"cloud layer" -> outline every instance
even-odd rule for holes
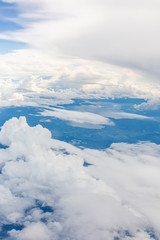
[[[68,0],[67,2],[63,0],[32,0],[28,1],[10,0],[4,0],[3,2],[13,5],[16,13],[11,17],[1,17],[4,23],[12,22],[20,25],[20,28],[0,33],[0,38],[12,41],[17,41],[26,43],[28,47],[26,49],[13,51],[7,54],[0,55],[0,85],[2,90],[0,92],[0,102],[1,106],[19,105],[38,105],[51,103],[50,97],[57,98],[62,101],[68,99],[78,97],[83,98],[112,97],[110,98],[133,97],[149,99],[149,103],[137,107],[138,110],[151,108],[159,106],[160,87],[159,82],[159,56],[160,50],[159,45],[160,35],[158,31],[160,19],[159,14],[160,5],[158,0],[151,2],[147,0],[131,1],[122,0],[118,1],[102,0],[86,1]]]
[[[160,218],[157,210],[160,206],[159,185],[160,181],[159,176],[159,172],[160,164],[159,160],[160,146],[152,143],[146,142],[135,144],[128,144],[124,143],[116,144],[112,144],[111,147],[103,151],[88,149],[81,150],[67,143],[51,139],[51,133],[46,129],[39,125],[35,127],[29,127],[24,117],[18,118],[13,118],[4,124],[0,133],[0,143],[9,147],[5,149],[0,149],[1,169],[0,180],[1,206],[0,208],[2,229],[6,226],[11,226],[10,229],[8,239],[31,240],[38,238],[47,240],[56,239],[56,240],[65,239],[85,240],[92,239],[97,240],[121,238],[119,239],[152,239],[152,235],[160,236],[159,227]],[[84,162],[91,164],[87,167],[84,166]]]
[[[118,1],[104,0],[85,1],[71,0],[66,1],[50,0],[47,1],[43,0],[24,1],[14,0],[4,0],[4,2],[15,3],[20,13],[15,18],[9,19],[21,25],[23,29],[1,33],[0,37],[3,39],[15,40],[24,42],[37,49],[40,49],[53,56],[57,52],[62,55],[79,57],[102,61],[143,71],[155,78],[159,79],[159,60],[160,46],[159,48],[160,35],[158,31],[160,20],[159,14],[160,4],[158,0],[151,1],[147,0],[132,1],[122,0]]]
[[[96,62],[80,59],[62,59],[57,57],[57,59],[51,57],[41,52],[27,49],[25,50],[20,50],[0,56],[0,106],[9,106],[13,105],[18,106],[29,105],[36,106],[61,104],[75,98],[113,98],[130,97],[150,99],[155,105],[159,104],[160,89],[155,82],[150,83],[150,81],[140,74],[130,70]]]

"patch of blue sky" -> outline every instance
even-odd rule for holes
[[[3,238],[8,239],[9,239],[9,236],[8,231],[10,231],[14,229],[15,230],[19,231],[23,229],[25,227],[23,225],[13,224],[6,224],[2,225],[2,227],[0,233],[0,239],[5,239]]]
[[[19,11],[18,8],[17,8],[15,3],[8,3],[1,1],[0,2],[0,18],[4,17],[5,18],[14,18],[18,15]]]
[[[1,40],[0,38],[0,54],[5,54],[13,51],[14,50],[23,49],[27,48],[27,44],[26,44],[22,42],[13,41],[7,40]]]
[[[18,9],[14,3],[6,3],[2,1],[0,1],[0,32],[2,33],[8,31],[16,31],[22,29],[22,26],[18,23],[13,20],[18,16],[19,12]],[[22,49],[26,48],[26,44],[24,43],[10,40],[0,39],[0,54],[4,54],[13,51],[13,50]]]
[[[16,22],[10,20],[0,19],[0,32],[11,31],[15,31],[23,28],[22,27],[21,25],[16,23]]]

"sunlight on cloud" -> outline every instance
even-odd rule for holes
[[[58,57],[53,58],[41,52],[27,49],[25,50],[20,50],[0,56],[0,96],[0,106],[9,106],[13,105],[17,106],[22,105],[30,105],[34,106],[54,104],[53,98],[59,100],[60,102],[65,100],[66,102],[72,98],[113,98],[130,97],[150,99],[155,99],[158,103],[160,94],[160,89],[157,84],[148,80],[142,75],[130,70],[96,62],[81,59],[67,58],[66,59]]]
[[[52,139],[49,131],[41,126],[29,127],[24,117],[13,118],[5,123],[0,132],[0,143],[9,147],[5,149],[0,149],[1,163],[0,185],[1,199],[1,205],[0,210],[2,227],[11,224],[12,228],[8,231],[10,239],[29,240],[39,239],[46,240],[57,239],[55,240],[65,239],[86,240],[91,239],[95,240],[100,239],[152,239],[153,234],[158,237],[160,236],[159,227],[160,220],[158,211],[160,198],[158,191],[160,184],[159,169],[160,146],[149,142],[141,142],[136,144],[118,143],[113,144],[104,151],[88,149],[81,150],[67,143]],[[84,167],[84,162],[91,163],[88,167]]]

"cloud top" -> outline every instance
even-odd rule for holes
[[[1,168],[0,181],[1,203],[0,211],[1,215],[1,226],[12,225],[11,229],[8,233],[8,239],[28,240],[32,240],[36,238],[49,240],[54,239],[58,240],[72,238],[77,240],[84,239],[114,239],[117,237],[121,239],[151,239],[153,234],[160,236],[159,227],[160,218],[158,213],[160,198],[158,191],[160,182],[159,175],[159,171],[160,165],[159,160],[160,146],[149,142],[143,142],[136,144],[128,144],[124,143],[112,144],[111,147],[103,151],[88,149],[81,150],[67,143],[60,141],[51,138],[50,132],[39,125],[34,127],[29,127],[24,117],[18,118],[13,118],[5,123],[0,132],[0,143],[9,147],[5,149],[0,149]],[[91,163],[88,167],[84,167],[84,162]]]

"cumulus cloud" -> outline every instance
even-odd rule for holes
[[[82,59],[64,59],[57,57],[56,59],[39,51],[26,49],[27,50],[18,50],[4,55],[0,55],[0,101],[0,106],[9,106],[14,105],[18,106],[27,105],[37,106],[42,105],[54,105],[71,102],[71,98],[114,98],[129,97],[151,99],[159,99],[160,91],[156,83],[152,82],[152,83],[143,76],[130,70],[96,62]]]
[[[0,180],[1,204],[0,210],[1,216],[1,227],[8,226],[12,226],[8,232],[8,239],[31,240],[36,238],[48,240],[73,239],[79,240],[98,239],[152,239],[153,235],[160,237],[159,226],[160,219],[158,211],[160,199],[159,192],[159,172],[160,164],[159,160],[160,146],[149,142],[143,142],[135,144],[128,144],[124,143],[112,144],[111,147],[103,151],[98,150],[86,149],[81,150],[67,143],[53,139],[51,139],[51,133],[46,129],[39,125],[33,127],[29,127],[24,117],[13,118],[5,123],[0,132],[0,143],[9,147],[0,150],[1,168]],[[88,167],[84,167],[84,162],[91,163]]]
[[[160,106],[160,98],[151,98],[153,99],[149,99],[149,100],[142,103],[138,105],[133,106],[136,108],[136,109],[141,111],[142,110],[157,110]]]

